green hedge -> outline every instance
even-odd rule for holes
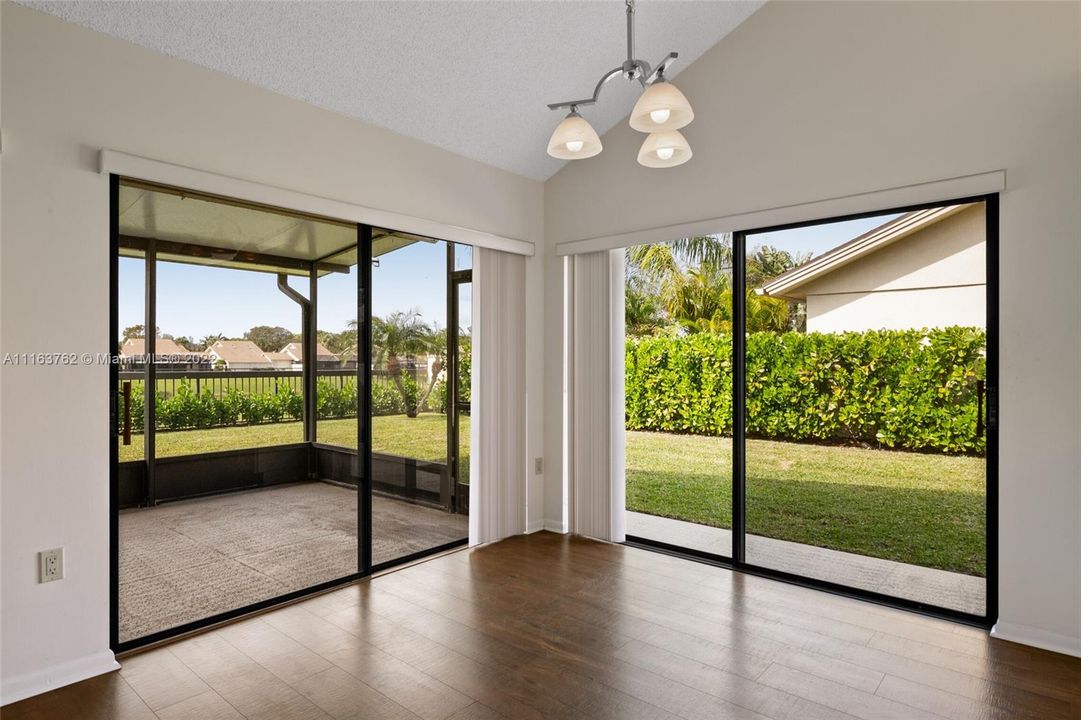
[[[985,376],[985,334],[981,329],[953,327],[929,330],[852,332],[840,334],[800,333],[754,333],[747,336],[747,434],[752,437],[814,442],[833,442],[901,449],[982,455],[986,441],[977,417],[979,411],[978,384]],[[628,340],[626,348],[626,429],[713,435],[732,434],[732,386],[731,336],[701,333],[681,337],[655,337]]]
[[[296,421],[303,418],[303,395],[287,383],[279,383],[272,393],[244,393],[234,387],[219,395],[207,386],[198,394],[187,379],[180,381],[171,395],[159,390],[156,399],[157,428],[161,430],[199,429],[218,427]],[[357,405],[357,387],[352,379],[340,385],[329,379],[321,378],[317,382],[317,418],[324,419],[355,417]],[[391,382],[372,384],[372,415],[377,416],[405,413],[401,394]],[[144,405],[141,382],[133,383],[131,420],[133,432],[142,433],[144,424]],[[122,426],[124,409],[121,397],[118,421]],[[410,377],[403,372],[403,379],[408,393]],[[412,380],[414,393],[417,384]]]

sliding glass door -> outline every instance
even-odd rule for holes
[[[456,511],[450,453],[453,412],[448,405],[448,368],[448,349],[452,341],[450,305],[452,243],[375,228],[373,241],[371,345],[372,349],[371,413],[372,443],[372,563],[376,567],[463,542],[469,537],[467,516]]]
[[[698,257],[672,252],[695,245],[697,238],[630,250],[627,293],[627,524],[629,540],[724,561],[742,569],[970,621],[985,622],[995,614],[995,449],[997,196],[990,196],[734,234],[730,252],[734,274],[725,282],[706,284],[711,268]],[[642,283],[643,261],[658,256],[658,247],[676,259],[653,286]],[[718,510],[714,500],[730,488],[731,515]],[[734,482],[710,469],[724,464]]]
[[[733,295],[732,240],[730,235],[696,237],[627,249],[625,269],[626,399],[626,534],[670,546],[715,556],[732,556],[732,420],[731,407]]]
[[[116,650],[127,650],[360,577],[387,566],[466,542],[469,527],[453,461],[466,418],[460,417],[462,347],[468,352],[468,320],[462,330],[459,300],[471,270],[453,259],[470,254],[444,241],[113,177],[111,181],[113,322],[109,337],[117,357],[110,375],[113,422],[110,434],[112,547],[111,641]]]
[[[742,235],[746,284],[745,411],[746,563],[982,618],[987,610],[987,259],[987,203],[969,202]]]

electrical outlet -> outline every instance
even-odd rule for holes
[[[56,548],[49,550],[39,552],[39,582],[43,583],[63,579],[63,548]]]
[[[535,470],[535,474],[542,474],[543,470],[543,465],[541,457],[536,457],[534,465]]]

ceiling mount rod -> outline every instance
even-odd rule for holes
[[[644,88],[664,77],[664,73],[678,57],[678,53],[671,52],[653,69],[648,62],[635,58],[635,20],[636,0],[625,0],[626,8],[627,48],[627,59],[621,66],[609,71],[599,80],[591,98],[548,104],[550,110],[569,109],[573,112],[580,106],[593,105],[597,103],[601,89],[610,80],[620,74],[629,80],[638,80]]]

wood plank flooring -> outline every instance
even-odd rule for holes
[[[373,719],[478,720],[548,718],[803,720],[835,718],[919,720],[1009,719],[1076,720],[1081,717],[1081,660],[987,638],[983,631],[641,550],[548,533],[539,533],[450,554],[121,660],[122,670],[2,708],[2,718],[209,720]]]

